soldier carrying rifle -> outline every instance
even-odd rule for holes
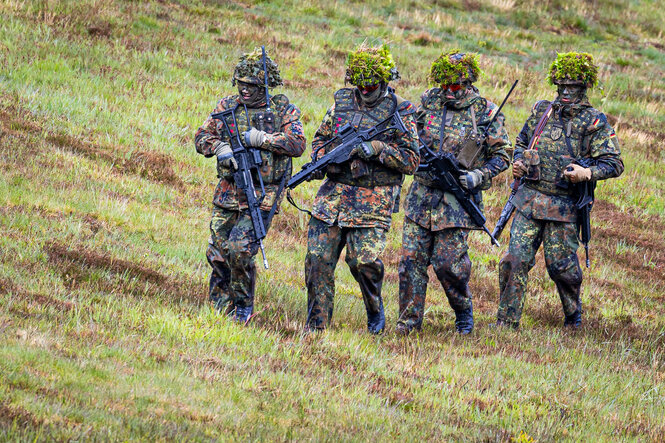
[[[367,314],[367,326],[370,333],[380,334],[386,326],[381,292],[384,270],[380,256],[385,247],[387,233],[404,174],[412,174],[418,166],[418,147],[413,105],[397,96],[388,85],[389,81],[400,78],[388,46],[370,47],[363,44],[348,56],[345,81],[356,87],[338,90],[334,96],[334,103],[328,110],[312,141],[312,164],[338,148],[347,154],[344,162],[337,159],[325,168],[326,177],[316,195],[309,225],[305,272],[308,295],[307,330],[325,329],[331,322],[335,289],[334,271],[342,250],[346,246],[346,261],[361,290]],[[369,141],[350,133],[372,134],[378,126],[383,128]],[[357,143],[350,151],[349,140]]]
[[[300,118],[300,110],[283,95],[269,96],[268,89],[283,84],[278,67],[261,48],[242,56],[234,71],[232,84],[238,88],[238,94],[222,98],[211,115],[195,133],[196,151],[206,157],[216,156],[219,181],[214,194],[212,218],[210,226],[211,235],[206,256],[212,268],[209,289],[210,299],[218,310],[233,315],[236,321],[246,323],[253,313],[256,270],[254,259],[268,230],[271,220],[281,201],[286,182],[291,172],[291,158],[300,156],[307,147]],[[264,255],[264,266],[268,265]]]
[[[481,190],[489,189],[493,177],[508,167],[509,157],[505,148],[511,145],[504,126],[504,117],[498,106],[480,96],[478,89],[472,86],[481,73],[476,54],[454,50],[443,54],[431,64],[430,81],[438,86],[423,93],[417,113],[417,122],[421,143],[421,163],[433,163],[445,160],[439,168],[419,169],[406,197],[402,252],[399,268],[399,316],[396,332],[403,334],[420,329],[423,321],[428,278],[427,269],[431,264],[456,315],[455,328],[461,335],[471,333],[474,325],[471,294],[468,286],[471,270],[467,241],[471,229],[483,229],[488,233],[482,213]]]
[[[588,242],[588,204],[578,205],[580,184],[619,176],[624,171],[618,140],[605,115],[590,105],[586,91],[598,83],[598,69],[589,53],[560,53],[550,67],[548,79],[550,84],[557,86],[558,95],[553,102],[543,100],[535,104],[529,117],[517,138],[512,168],[514,178],[522,183],[508,202],[516,209],[511,227],[509,248],[499,264],[500,301],[497,316],[497,325],[506,325],[517,328],[522,314],[529,271],[535,263],[535,255],[542,242],[548,274],[555,283],[563,306],[565,326],[577,327],[581,325],[582,309],[580,298],[582,275],[577,254],[578,245],[578,224],[587,224],[582,240]],[[500,233],[502,226],[496,226],[495,235]],[[579,219],[582,215],[587,217],[586,223]]]

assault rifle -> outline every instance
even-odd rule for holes
[[[498,239],[501,235],[503,231],[509,220],[514,212],[515,208],[513,201],[515,195],[523,183],[523,179],[517,179],[519,180],[514,180],[511,186],[511,192],[509,196],[508,200],[501,212],[500,216],[494,229],[492,233],[492,236]]]
[[[221,121],[228,136],[229,140],[238,168],[233,175],[236,187],[243,191],[246,198],[256,240],[258,242],[263,258],[264,269],[268,269],[268,265],[262,240],[267,236],[266,229],[260,208],[260,204],[265,196],[265,190],[262,178],[259,169],[262,164],[262,159],[258,150],[250,148],[245,148],[240,138],[234,108],[217,113],[212,113],[209,117]],[[252,176],[253,170],[258,178],[261,190],[260,198],[257,198],[256,191]],[[232,128],[229,124],[228,119],[232,118]]]
[[[577,215],[577,229],[580,242],[584,245],[586,257],[586,267],[590,268],[589,251],[589,242],[591,237],[590,218],[590,214],[594,201],[594,193],[596,186],[596,181],[592,180],[575,184],[575,192],[578,199],[576,203]],[[575,161],[577,164],[585,168],[589,168],[594,162],[588,158],[583,158]]]
[[[288,192],[308,179],[318,172],[324,172],[329,165],[334,164],[340,164],[348,161],[354,148],[361,143],[369,141],[388,131],[396,129],[401,132],[408,132],[402,121],[397,110],[391,116],[374,126],[366,130],[357,131],[348,123],[342,126],[339,130],[336,136],[317,149],[317,154],[321,149],[325,150],[329,145],[338,144],[334,148],[317,160],[308,163],[302,166],[301,171],[294,175],[287,183]]]
[[[491,234],[485,225],[486,219],[481,210],[477,205],[471,192],[464,190],[459,183],[459,177],[466,172],[459,168],[459,164],[454,155],[449,152],[443,152],[435,153],[425,145],[421,145],[420,151],[421,163],[418,171],[430,172],[435,181],[438,188],[454,195],[459,203],[474,223],[490,236],[492,244],[500,246],[493,234]]]
[[[513,201],[515,195],[524,182],[524,178],[514,180],[511,186],[511,192],[508,201],[502,210],[496,226],[492,233],[494,237],[499,238],[509,220],[514,212],[515,208]],[[539,138],[552,112],[552,105],[550,104],[546,111],[540,119],[529,142],[528,149],[534,148],[537,144]]]

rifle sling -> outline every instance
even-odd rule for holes
[[[548,107],[538,123],[527,148],[528,149],[537,149],[536,145],[537,141],[541,134],[550,116],[552,109],[552,102],[548,106]]]
[[[282,177],[271,208],[267,218],[267,222],[265,223],[269,226],[276,212],[279,201],[279,198],[284,189],[287,180],[287,176],[290,176],[292,173],[292,162],[290,157],[289,160],[289,170],[284,172]],[[266,227],[266,235],[267,233],[268,227]]]
[[[444,105],[442,116],[442,120],[440,130],[440,139],[439,150],[440,152],[443,146],[445,128],[447,117],[447,107],[448,106]]]

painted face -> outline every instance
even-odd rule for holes
[[[582,85],[558,85],[558,93],[560,102],[565,105],[576,104],[580,102],[584,97],[586,93],[586,87]]]
[[[466,94],[468,86],[466,83],[457,83],[455,84],[445,85],[441,85],[441,88],[444,92],[446,99],[451,100],[461,100]]]
[[[380,97],[382,92],[381,83],[376,83],[378,84],[363,86],[357,86],[358,91],[362,102],[367,105],[367,104],[371,104],[376,102]]]
[[[238,91],[240,98],[241,102],[246,103],[255,103],[259,101],[262,96],[264,92],[264,88],[262,86],[249,83],[246,83],[241,81],[237,81]]]

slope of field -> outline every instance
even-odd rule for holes
[[[477,0],[304,2],[286,1],[100,1],[9,0],[0,5],[0,440],[135,440],[440,439],[489,441],[665,439],[665,171],[665,80],[664,10],[658,1]],[[600,184],[592,219],[591,268],[584,271],[585,326],[577,331],[563,331],[560,303],[540,256],[532,272],[521,331],[490,330],[497,306],[497,264],[506,247],[492,248],[482,233],[470,235],[477,328],[472,337],[460,338],[453,332],[453,313],[432,273],[423,333],[407,338],[396,337],[398,263],[403,214],[396,214],[385,253],[388,330],[381,338],[367,335],[360,291],[342,260],[338,268],[334,326],[323,334],[303,335],[306,297],[303,269],[307,218],[285,202],[265,242],[271,269],[259,271],[255,321],[247,328],[232,323],[208,307],[206,251],[215,162],[194,153],[193,134],[220,97],[234,92],[229,79],[239,54],[264,44],[281,67],[285,93],[302,109],[306,136],[310,140],[336,89],[342,87],[346,52],[363,41],[390,41],[402,78],[394,84],[399,94],[417,102],[431,62],[441,51],[453,48],[479,52],[485,74],[477,86],[498,104],[514,79],[521,80],[505,111],[509,133],[513,140],[536,100],[555,96],[543,79],[556,51],[591,51],[601,67],[601,89],[591,92],[591,101],[606,112],[620,138],[626,170],[622,177]],[[492,227],[508,194],[509,176],[503,173],[486,196],[488,223]],[[307,207],[318,186],[314,181],[295,190],[295,199]]]

